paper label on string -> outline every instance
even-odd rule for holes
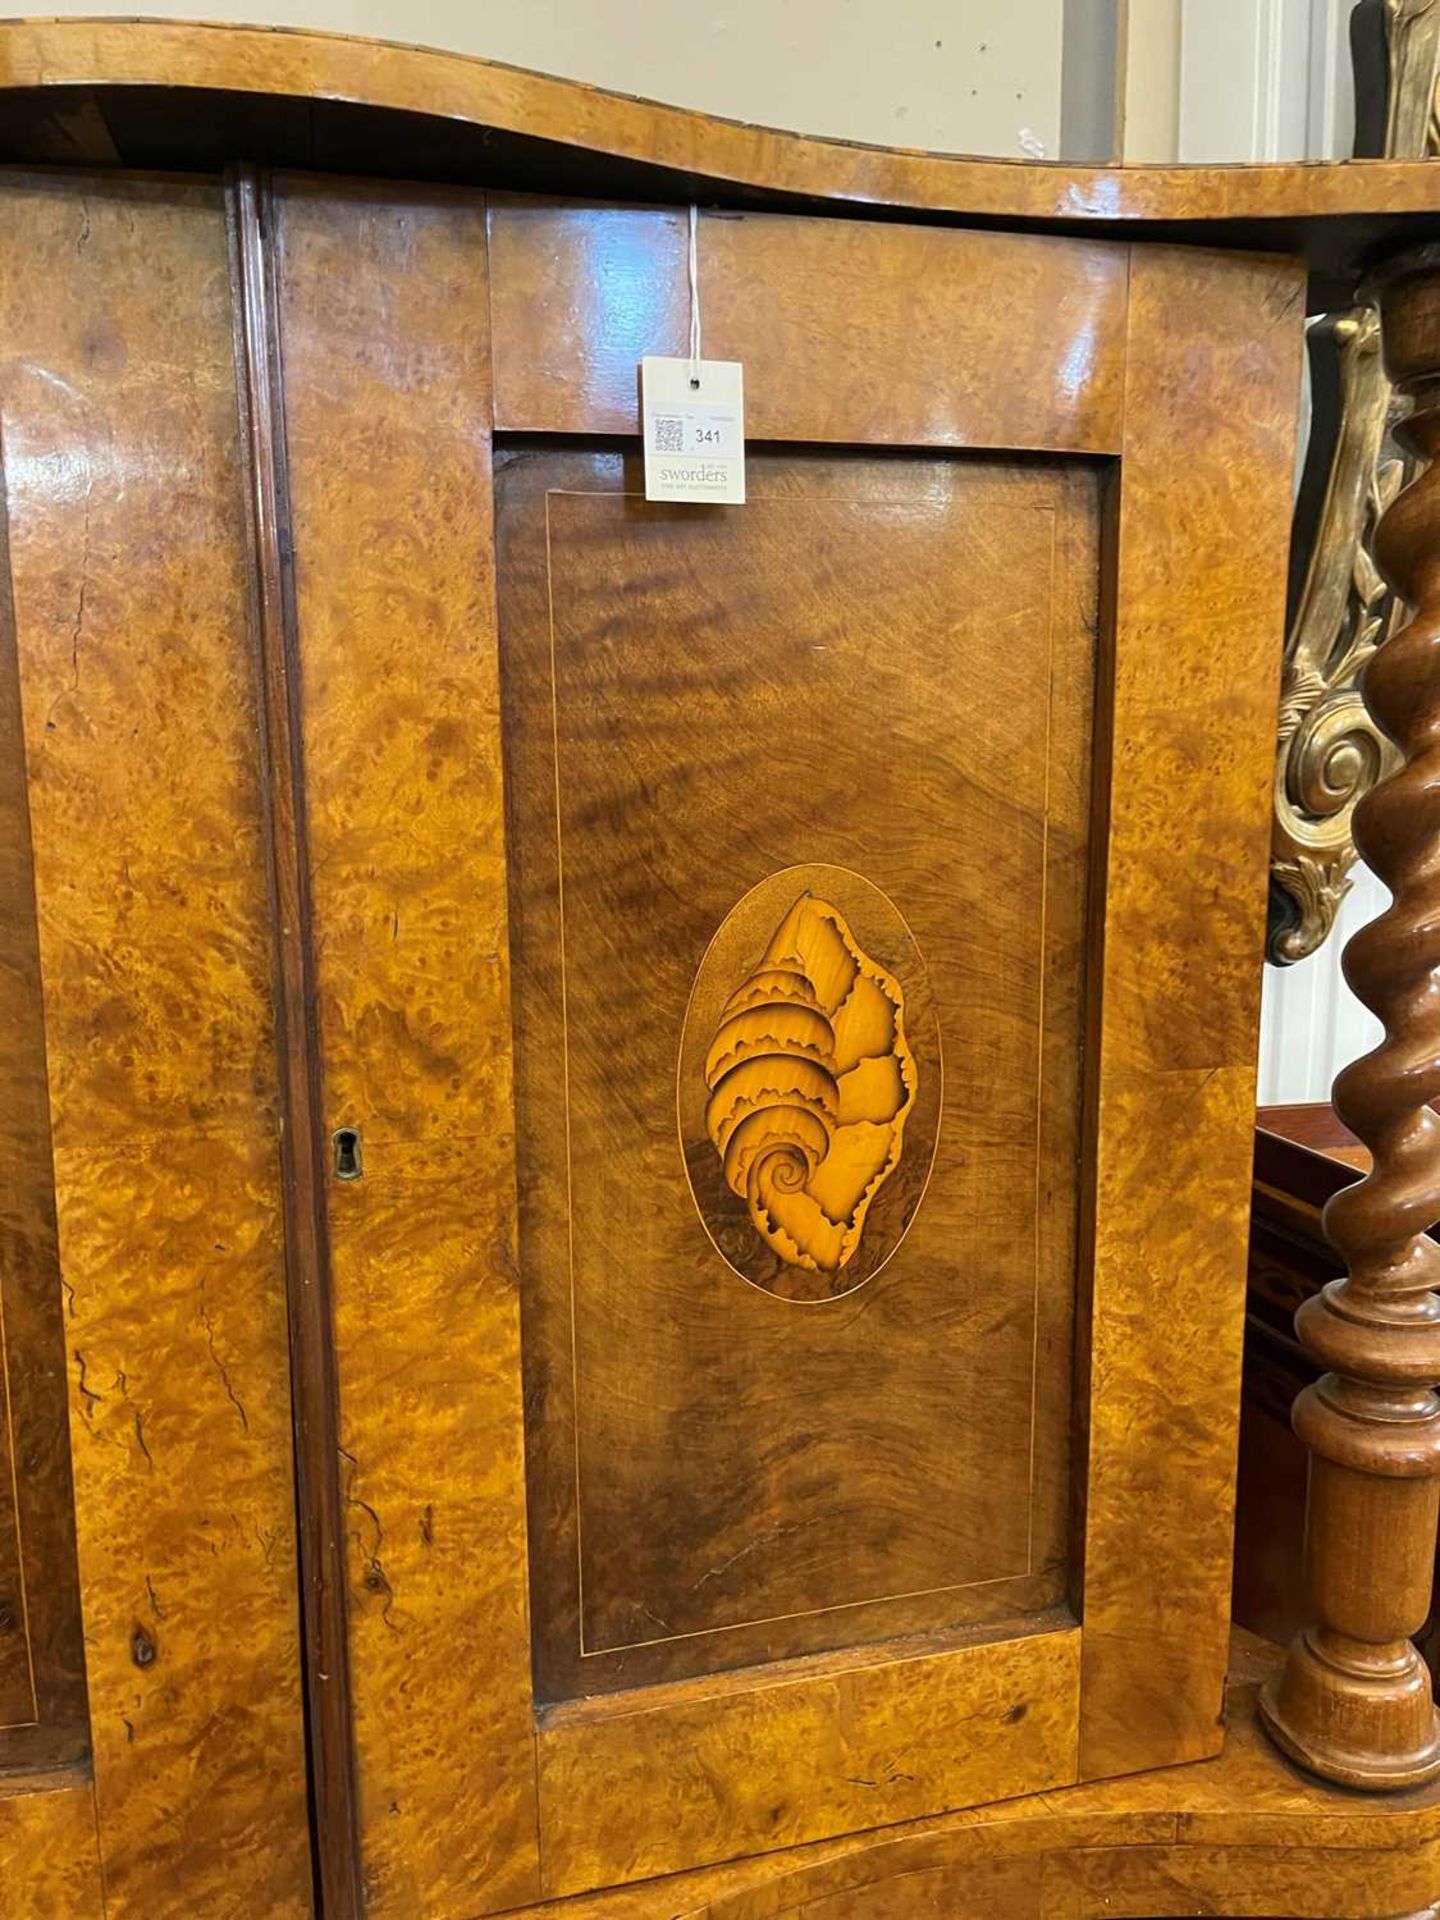
[[[653,501],[741,504],[745,502],[743,374],[742,363],[647,356],[642,362],[641,377],[646,498]]]

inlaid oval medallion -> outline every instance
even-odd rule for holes
[[[740,1276],[779,1298],[815,1302],[841,1297],[873,1277],[898,1248],[922,1198],[934,1157],[941,1113],[942,1067],[938,1023],[923,958],[899,910],[879,888],[847,868],[817,864],[783,869],[747,892],[722,922],[702,960],[687,1007],[678,1066],[678,1110],[682,1150],[697,1209],[716,1250]]]

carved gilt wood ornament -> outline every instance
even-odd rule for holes
[[[909,1228],[933,1159],[939,1117],[939,1039],[923,964],[904,920],[885,895],[843,868],[809,867],[784,870],[753,890],[726,917],[702,963],[688,1009],[679,1070],[682,1146],[697,1207],[716,1250],[742,1277],[786,1299],[825,1300],[852,1291],[888,1260]]]
[[[1402,460],[1381,457],[1392,393],[1381,362],[1378,314],[1367,304],[1325,318],[1319,345],[1333,350],[1338,378],[1338,428],[1318,531],[1286,650],[1279,722],[1272,859],[1272,913],[1267,955],[1274,964],[1290,964],[1317,950],[1333,926],[1356,856],[1352,825],[1354,806],[1393,762],[1393,751],[1369,718],[1358,688],[1359,675],[1382,638],[1395,603],[1368,550],[1373,527],[1402,482]]]
[[[1287,638],[1279,719],[1267,956],[1274,965],[1289,965],[1317,951],[1333,926],[1357,856],[1351,825],[1356,804],[1399,760],[1367,715],[1358,688],[1359,676],[1401,611],[1370,555],[1375,523],[1413,471],[1388,435],[1394,394],[1382,366],[1377,311],[1367,303],[1325,317],[1312,331],[1312,356],[1329,354],[1337,387],[1328,473],[1303,584]],[[1384,42],[1382,70],[1374,75],[1377,113],[1356,151],[1419,159],[1440,151],[1436,74],[1440,55],[1440,0],[1383,0],[1379,9],[1360,7]],[[1357,39],[1357,92],[1364,92],[1360,43]],[[1377,104],[1384,93],[1383,138]]]

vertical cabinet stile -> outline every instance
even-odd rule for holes
[[[526,1587],[506,905],[490,466],[491,422],[484,206],[478,195],[278,177],[269,196],[294,572],[298,739],[305,782],[317,1041],[323,1065],[324,1130],[358,1136],[358,1178],[329,1178],[325,1192],[333,1283],[358,1819],[369,1913],[457,1920],[532,1900],[539,1894]]]
[[[241,169],[227,183],[227,220],[231,250],[238,387],[248,448],[252,611],[265,859],[269,887],[276,1050],[281,1107],[280,1150],[296,1467],[295,1485],[309,1765],[313,1802],[317,1890],[326,1919],[349,1920],[363,1911],[354,1800],[343,1534],[336,1422],[336,1390],[318,1055],[314,1030],[313,950],[304,770],[299,743],[300,666],[296,644],[285,448],[283,372],[276,331],[274,261],[267,244],[266,189],[253,169]]]
[[[1217,1751],[1228,1641],[1236,1450],[1274,709],[1284,584],[1273,559],[1288,537],[1304,285],[1295,263],[1159,247],[1133,250],[1107,733],[1104,938],[1096,950],[1091,1044],[1094,1203],[1082,1677],[1082,1777],[1201,1757]]]

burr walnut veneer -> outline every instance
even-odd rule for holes
[[[1397,1038],[1357,1101],[1374,1120],[1377,1178],[1333,1317],[1367,1336],[1341,1352],[1316,1448],[1316,1628],[1265,1698],[1287,1748],[1334,1775],[1336,1726],[1406,1790],[1384,1815],[1294,1774],[1258,1731],[1256,1693],[1278,1659],[1229,1627],[1254,1072],[1274,728],[1307,267],[1332,278],[1425,223],[1440,184],[1423,166],[1090,174],[827,147],[411,49],[150,23],[0,25],[0,431],[7,561],[0,601],[5,1227],[0,1285],[0,1915],[658,1916],[1179,1913],[1399,1914],[1440,1891],[1440,1825],[1413,1649],[1417,1561],[1435,1530],[1427,1242],[1407,1254],[1435,1169],[1402,1062],[1434,1058],[1427,853],[1405,821],[1429,798],[1424,614],[1437,552],[1428,491],[1395,508],[1394,565],[1423,608],[1379,702],[1412,767],[1370,814],[1407,918],[1366,949]],[[749,459],[744,508],[648,505],[637,449],[639,359],[685,350],[692,197],[707,356],[744,361]],[[1422,395],[1440,358],[1428,258],[1397,283],[1401,368]]]

